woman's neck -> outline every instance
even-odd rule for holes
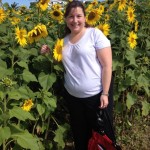
[[[71,31],[69,38],[69,39],[71,43],[75,43],[80,40],[80,39],[84,34],[86,30],[85,26],[81,31],[76,33],[77,32],[73,33]]]

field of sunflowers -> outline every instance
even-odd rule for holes
[[[22,6],[18,6],[15,4],[9,5],[0,0],[0,149],[3,150],[55,150],[72,149],[72,138],[69,123],[69,115],[62,98],[63,86],[63,67],[61,63],[62,56],[61,53],[63,44],[64,28],[65,23],[63,19],[64,9],[68,1],[62,5],[58,3],[49,6],[50,0],[40,0],[31,4],[29,8]],[[150,87],[150,0],[108,0],[101,2],[94,0],[87,2],[83,2],[86,9],[86,22],[90,25],[100,29],[111,41],[113,53],[114,98],[114,125],[117,137],[117,141],[122,145],[123,150],[148,150],[149,144],[149,137]],[[49,45],[50,49],[46,54],[41,54],[40,49],[43,44]]]

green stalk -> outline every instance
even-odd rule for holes
[[[51,119],[49,115],[48,120],[47,127],[45,135],[45,139],[47,139],[49,126],[50,124],[50,119]]]
[[[4,99],[4,108],[3,112],[6,113],[7,109],[6,105],[7,103],[6,96]],[[3,140],[3,150],[6,150],[6,142],[7,141]],[[4,127],[6,127],[6,119],[4,119]]]

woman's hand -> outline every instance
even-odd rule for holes
[[[41,54],[45,54],[50,53],[50,48],[46,45],[44,44],[41,48],[40,52]]]
[[[100,100],[100,108],[103,109],[107,107],[109,102],[108,101],[108,96],[104,95],[101,95]]]

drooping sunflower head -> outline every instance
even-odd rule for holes
[[[3,21],[4,23],[5,18],[6,20],[6,15],[4,10],[1,8],[0,9],[0,25]]]
[[[53,53],[53,56],[55,60],[60,61],[62,60],[62,56],[63,42],[64,42],[63,39],[58,39],[56,42]]]
[[[27,45],[27,31],[26,30],[22,28],[23,29],[19,29],[19,27],[16,27],[15,29],[15,33],[16,37],[15,38],[19,44],[23,47]]]
[[[109,34],[110,29],[110,25],[106,23],[102,24],[101,24],[97,26],[98,28],[99,29],[103,32],[105,36],[108,36]]]
[[[32,100],[33,99],[28,99],[27,101],[26,99],[22,107],[21,108],[26,111],[30,111],[32,107],[34,104]]]
[[[128,42],[129,45],[132,49],[136,47],[137,43],[136,38],[137,40],[137,34],[132,31],[130,33],[129,31]]]
[[[38,4],[37,2],[37,7],[41,9],[43,11],[45,11],[48,7],[48,3],[51,1],[49,0],[39,0]]]
[[[129,6],[127,12],[127,19],[129,23],[133,23],[135,21],[135,17],[136,17],[134,13],[135,9],[134,8]]]
[[[29,32],[28,33],[28,37],[29,43],[34,43],[32,42],[37,41],[41,38],[47,37],[48,34],[46,26],[42,24],[40,24],[36,26],[35,25],[34,29]]]
[[[86,16],[86,20],[88,24],[93,26],[94,25],[98,22],[101,16],[100,13],[99,9],[92,9]]]
[[[56,20],[60,22],[63,20],[63,15],[62,11],[58,9],[59,10],[55,9],[51,11],[50,12],[50,17],[54,19],[55,20]]]

